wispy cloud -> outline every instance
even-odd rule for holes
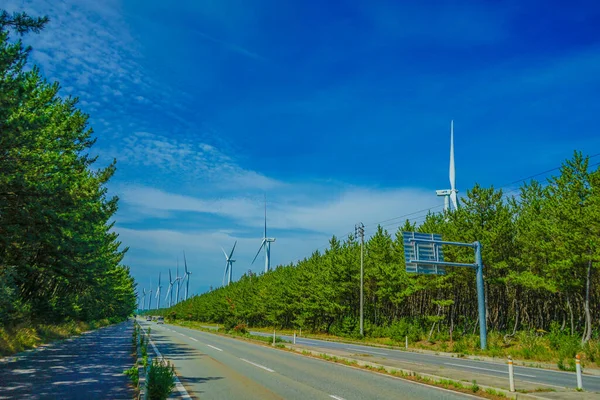
[[[232,157],[225,154],[212,145],[199,141],[193,137],[184,137],[176,138],[144,132],[137,132],[127,136],[122,143],[113,147],[105,152],[105,156],[115,157],[120,160],[126,165],[146,167],[148,175],[152,175],[152,171],[159,171],[175,174],[181,182],[191,181],[207,183],[214,189],[225,190],[233,188],[237,190],[269,190],[283,185],[283,183],[265,176],[257,172],[248,170],[239,166]]]
[[[233,43],[228,42],[213,37],[201,31],[195,30],[194,32],[198,35],[209,41],[224,47],[229,50],[242,55],[256,60],[265,61],[265,58],[255,53]]]

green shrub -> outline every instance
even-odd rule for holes
[[[452,352],[456,353],[463,354],[467,351],[467,346],[464,340],[462,339],[453,343]]]
[[[138,367],[134,365],[130,368],[123,371],[124,374],[128,376],[131,380],[135,388],[136,386],[137,388],[139,381],[139,374]]]
[[[248,333],[247,325],[243,323],[238,323],[233,329],[234,332],[240,334],[244,334]]]
[[[169,362],[164,362],[155,358],[148,369],[147,380],[147,391],[149,400],[165,400],[168,398],[175,386],[175,374],[173,365]]]

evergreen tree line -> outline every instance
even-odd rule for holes
[[[418,275],[405,272],[402,230],[442,234],[443,240],[482,243],[488,328],[512,336],[519,330],[551,330],[580,336],[585,343],[591,338],[600,317],[600,284],[597,271],[600,254],[600,169],[591,170],[588,158],[577,152],[563,164],[559,173],[543,183],[533,180],[508,194],[493,187],[486,188],[476,185],[462,198],[459,210],[448,213],[429,213],[419,226],[409,220],[392,235],[380,225],[365,244],[364,267],[365,335],[403,338],[408,334],[412,341],[432,336],[445,339],[478,332],[477,296],[474,268],[446,268],[446,275]],[[359,336],[360,242],[352,235],[341,241],[334,236],[324,252],[317,251],[296,264],[283,266],[263,275],[245,274],[239,281],[192,298],[161,312],[172,317],[232,325],[244,322],[252,326],[272,326],[310,330],[352,336]],[[444,246],[445,261],[474,263],[473,249]]]
[[[29,68],[27,64],[30,48],[23,45],[19,36],[40,32],[49,19],[33,18],[23,13],[10,14],[0,10],[0,323],[5,326],[26,322],[57,323],[66,320],[88,321],[113,317],[120,318],[129,315],[135,308],[135,284],[128,268],[120,264],[126,250],[121,250],[110,221],[117,209],[118,198],[107,196],[106,184],[115,171],[115,162],[106,168],[92,169],[96,159],[87,153],[94,143],[87,115],[76,108],[77,98],[60,98],[58,83],[47,83],[37,67]]]

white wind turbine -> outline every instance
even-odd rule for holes
[[[143,312],[145,304],[146,291],[144,287],[142,294],[141,309]]]
[[[160,299],[161,283],[161,272],[159,272],[159,276],[158,285],[156,293],[157,302],[156,309],[158,310],[160,307]]]
[[[267,228],[266,205],[266,194],[265,196],[265,217],[264,232],[264,236],[258,251],[255,257],[252,262],[252,265],[260,253],[263,247],[265,248],[265,273],[270,270],[270,244],[276,240],[275,238],[267,238]]]
[[[173,281],[172,278],[170,268],[169,269],[169,285],[168,290],[166,294],[165,301],[169,298],[169,307],[173,306],[172,305],[172,300],[173,294],[172,290],[173,284],[177,281]]]
[[[229,255],[227,255],[227,254],[223,248],[222,249],[226,259],[226,266],[222,285],[224,286],[225,282],[225,278],[227,275],[227,285],[229,285],[231,281],[232,277],[232,270],[233,262],[236,262],[232,258],[237,242],[238,241],[236,241]]]
[[[443,190],[437,190],[436,192],[437,196],[444,196],[444,211],[447,212],[453,210],[457,210],[459,206],[457,195],[458,191],[456,188],[455,179],[455,170],[454,151],[453,128],[453,119],[451,122],[451,132],[450,155],[449,177],[451,189]]]
[[[188,299],[189,287],[189,276],[191,275],[191,271],[190,273],[187,268],[187,264],[185,254],[185,250],[183,253],[184,260],[185,274],[185,275],[183,279],[186,280],[186,290],[185,297],[186,301]]]
[[[149,299],[148,308],[146,309],[151,310],[151,307],[152,293],[153,292],[152,287],[149,291]]]
[[[179,300],[179,291],[181,284],[180,285],[181,277],[179,277],[178,272],[179,265],[178,264],[178,256],[177,258],[177,265],[175,283],[177,284],[176,299],[176,300],[175,304],[178,304]]]

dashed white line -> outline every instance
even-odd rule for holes
[[[332,395],[329,396],[332,398],[338,400],[346,400],[343,398],[338,396]]]
[[[355,351],[359,351],[365,353],[370,353],[382,355],[389,355],[386,353],[379,352],[366,350],[362,349],[354,348],[347,347],[346,349],[352,350]]]
[[[269,372],[275,372],[275,371],[269,368],[264,366],[250,361],[242,358],[240,358],[240,360],[265,370]]]
[[[509,374],[508,373],[507,371],[497,370],[479,367],[470,366],[466,365],[451,363],[445,363],[443,364],[454,366],[474,369],[488,371],[505,374]],[[525,374],[518,373],[514,373],[514,375],[525,376],[525,377],[536,378],[536,376]]]
[[[207,344],[207,346],[219,351],[223,351],[223,350],[217,347],[213,346],[209,344]]]
[[[198,340],[192,337],[189,337],[189,339],[194,340],[192,341],[198,342]]]

